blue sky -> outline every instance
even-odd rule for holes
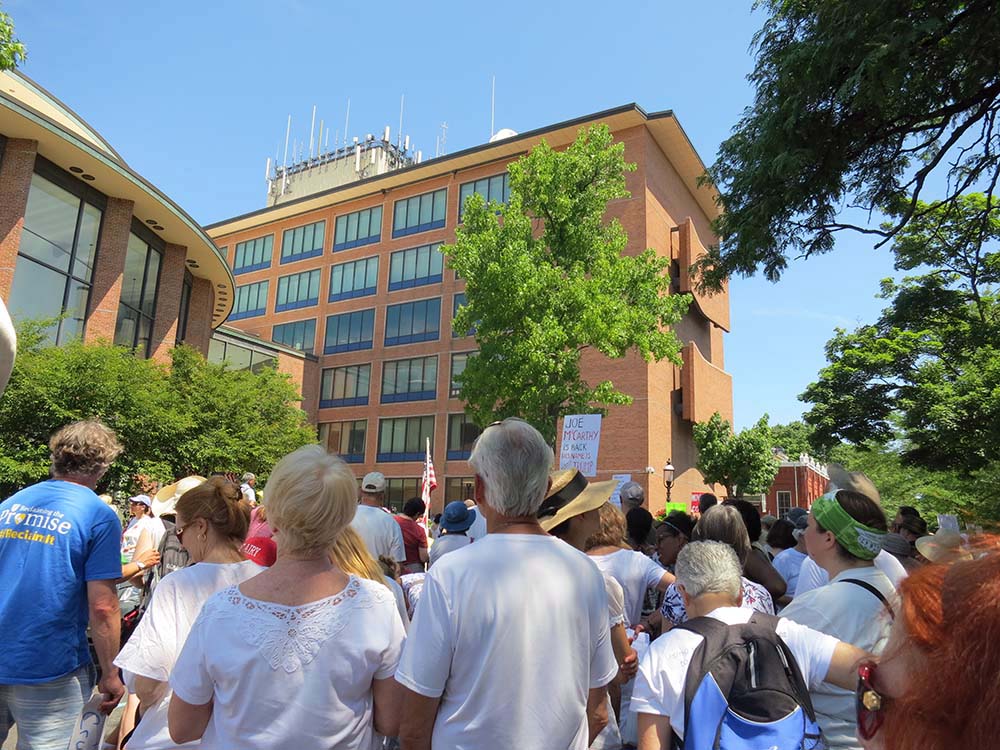
[[[283,143],[287,115],[293,115],[293,137],[308,140],[312,106],[332,129],[343,131],[348,98],[352,136],[398,127],[400,96],[405,95],[404,129],[426,156],[433,156],[441,124],[446,123],[448,152],[485,142],[490,132],[490,84],[496,75],[496,126],[524,131],[633,101],[648,111],[672,109],[707,164],[752,97],[745,78],[752,68],[750,40],[762,21],[749,2],[688,3],[670,2],[595,3],[590,0],[477,4],[447,0],[430,3],[351,3],[329,0],[171,2],[8,0],[3,3],[30,55],[22,70],[78,112],[137,170],[205,224],[264,206],[264,163]],[[824,364],[823,347],[835,328],[873,319],[879,310],[878,281],[893,273],[888,249],[873,250],[871,238],[845,234],[831,255],[794,263],[777,285],[756,277],[731,283],[732,329],[726,340],[726,369],[733,373],[736,426],[749,426],[767,411],[773,424],[798,418],[804,407],[796,398]]]

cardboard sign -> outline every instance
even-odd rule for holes
[[[631,474],[616,474],[611,477],[618,482],[610,500],[610,502],[620,509],[622,507],[621,503],[620,490],[623,485],[631,480]]]
[[[942,531],[949,531],[957,534],[961,533],[957,516],[953,514],[937,514],[937,518],[939,529]]]
[[[584,477],[596,477],[602,417],[598,415],[571,415],[564,418],[560,455],[560,469],[577,468]]]

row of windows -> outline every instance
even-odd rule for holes
[[[388,403],[435,400],[437,393],[438,358],[436,354],[431,356],[383,362],[380,403]],[[369,399],[371,372],[371,363],[366,363],[323,369],[321,381],[320,408],[368,405]],[[468,353],[452,354],[450,397],[458,396],[461,375],[467,362]]]
[[[443,277],[443,256],[439,250],[442,242],[392,253],[390,257],[389,291],[416,287],[441,282]],[[332,302],[376,294],[379,258],[375,256],[332,266],[331,270],[328,301]],[[317,305],[320,297],[320,268],[278,278],[275,313]],[[242,298],[251,306],[245,309],[235,309],[233,320],[265,314],[268,280],[237,286],[237,303]]]
[[[393,209],[392,238],[398,238],[444,227],[447,201],[447,187],[427,193],[395,201]],[[377,206],[356,211],[337,217],[334,228],[333,251],[335,252],[380,242],[383,207]],[[283,231],[280,264],[322,255],[325,237],[325,220]],[[233,270],[235,274],[246,273],[270,267],[273,250],[274,234],[236,243]],[[464,183],[459,188],[459,222],[462,216],[466,199],[474,193],[479,193],[487,201],[506,203],[509,198],[509,179],[507,173]]]
[[[428,438],[433,451],[435,420],[434,415],[378,419],[377,463],[424,460]],[[319,441],[329,451],[337,454],[347,463],[364,463],[367,438],[367,419],[335,422],[321,423],[319,427]],[[448,415],[447,454],[448,460],[462,460],[468,458],[475,442],[482,430],[463,413]]]

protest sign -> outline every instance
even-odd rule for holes
[[[594,415],[569,415],[564,418],[560,455],[560,469],[577,468],[584,477],[596,477],[602,417],[598,414]]]
[[[631,474],[615,474],[611,477],[618,482],[613,493],[609,501],[618,508],[622,508],[621,503],[620,491],[622,486],[627,482],[631,481]]]

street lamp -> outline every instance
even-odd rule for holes
[[[668,458],[668,460],[663,469],[663,483],[666,490],[666,502],[670,504],[671,498],[671,489],[673,484],[675,468]]]

